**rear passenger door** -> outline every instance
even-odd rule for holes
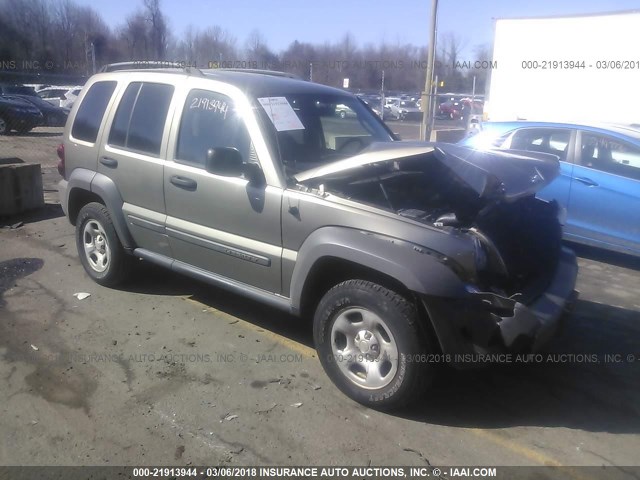
[[[281,293],[281,261],[282,249],[281,226],[281,206],[283,189],[269,172],[274,168],[250,103],[239,90],[229,85],[191,77],[178,108],[172,133],[164,179],[165,198],[167,210],[167,230],[174,258],[191,266],[274,293]],[[259,164],[266,177],[266,184],[261,186],[251,185],[244,175],[226,176],[210,173],[205,170],[207,150],[219,147],[232,147],[239,151],[245,163]]]
[[[172,117],[174,91],[176,87],[174,83],[164,83],[152,77],[146,77],[150,80],[134,81],[122,86],[116,108],[109,121],[98,159],[98,172],[112,179],[116,186],[124,202],[122,207],[130,230],[137,246],[169,256],[171,252],[165,231],[166,212],[164,203],[163,184],[163,170],[166,156],[167,136]]]
[[[611,136],[594,132],[580,131],[579,140],[581,156],[575,167],[568,211],[572,224],[572,233],[583,239],[623,249],[630,249],[640,254],[640,147]]]

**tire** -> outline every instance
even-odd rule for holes
[[[110,214],[104,205],[93,202],[86,205],[80,210],[76,223],[76,241],[79,257],[86,272],[98,284],[111,287],[121,283],[127,276],[130,270],[131,258],[126,253],[116,233]]]
[[[339,115],[341,119],[347,118],[346,117],[346,112],[344,111],[340,111],[340,114]]]
[[[433,380],[435,365],[420,361],[430,349],[425,329],[421,328],[418,312],[414,304],[395,292],[372,282],[361,280],[348,280],[334,287],[325,294],[317,307],[314,318],[314,339],[317,352],[325,372],[340,390],[354,400],[368,407],[381,410],[389,410],[405,406],[418,399]]]
[[[0,116],[0,135],[4,135],[8,134],[10,130],[9,125],[7,121],[4,117]]]
[[[24,134],[27,133],[33,129],[33,127],[20,127],[15,130],[20,134]]]

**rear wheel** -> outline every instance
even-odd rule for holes
[[[93,280],[102,285],[109,286],[114,286],[123,281],[129,272],[129,267],[132,259],[126,253],[117,235],[109,213],[105,206],[95,201],[86,205],[80,210],[76,223],[76,243],[81,262],[86,271]]]
[[[0,135],[4,135],[8,133],[9,133],[9,127],[8,123],[4,117],[0,116]]]
[[[431,381],[435,372],[435,367],[422,361],[429,350],[427,338],[419,324],[419,316],[414,304],[395,292],[374,283],[362,280],[349,280],[332,288],[320,301],[314,319],[314,340],[321,363],[327,374],[341,391],[358,402],[373,408],[385,410],[401,407],[418,399]]]

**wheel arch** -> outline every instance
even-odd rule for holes
[[[75,168],[68,179],[66,206],[69,220],[74,226],[80,211],[87,203],[95,202],[103,204],[108,210],[114,225],[117,234],[124,248],[129,251],[135,248],[135,243],[128,229],[122,207],[124,202],[113,180],[106,176],[86,169]]]
[[[327,290],[341,281],[357,278],[372,281],[411,297],[418,295],[456,296],[462,293],[464,285],[452,270],[441,262],[434,255],[425,254],[424,250],[416,249],[408,242],[381,235],[343,227],[324,227],[312,233],[304,243],[299,251],[291,279],[290,297],[293,311],[307,316]]]

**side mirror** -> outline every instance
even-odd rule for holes
[[[260,166],[256,163],[251,162],[244,165],[244,172],[245,178],[249,181],[249,185],[256,187],[261,187],[266,184],[266,180],[263,172]]]
[[[214,174],[225,176],[241,176],[244,172],[244,168],[242,156],[236,148],[230,147],[218,147],[207,150],[207,152],[205,168],[207,172]]]
[[[250,185],[258,187],[265,185],[266,180],[260,166],[256,163],[243,163],[242,155],[235,147],[217,147],[208,150],[207,155],[205,168],[207,172],[221,176],[238,177],[243,176],[248,180]]]

